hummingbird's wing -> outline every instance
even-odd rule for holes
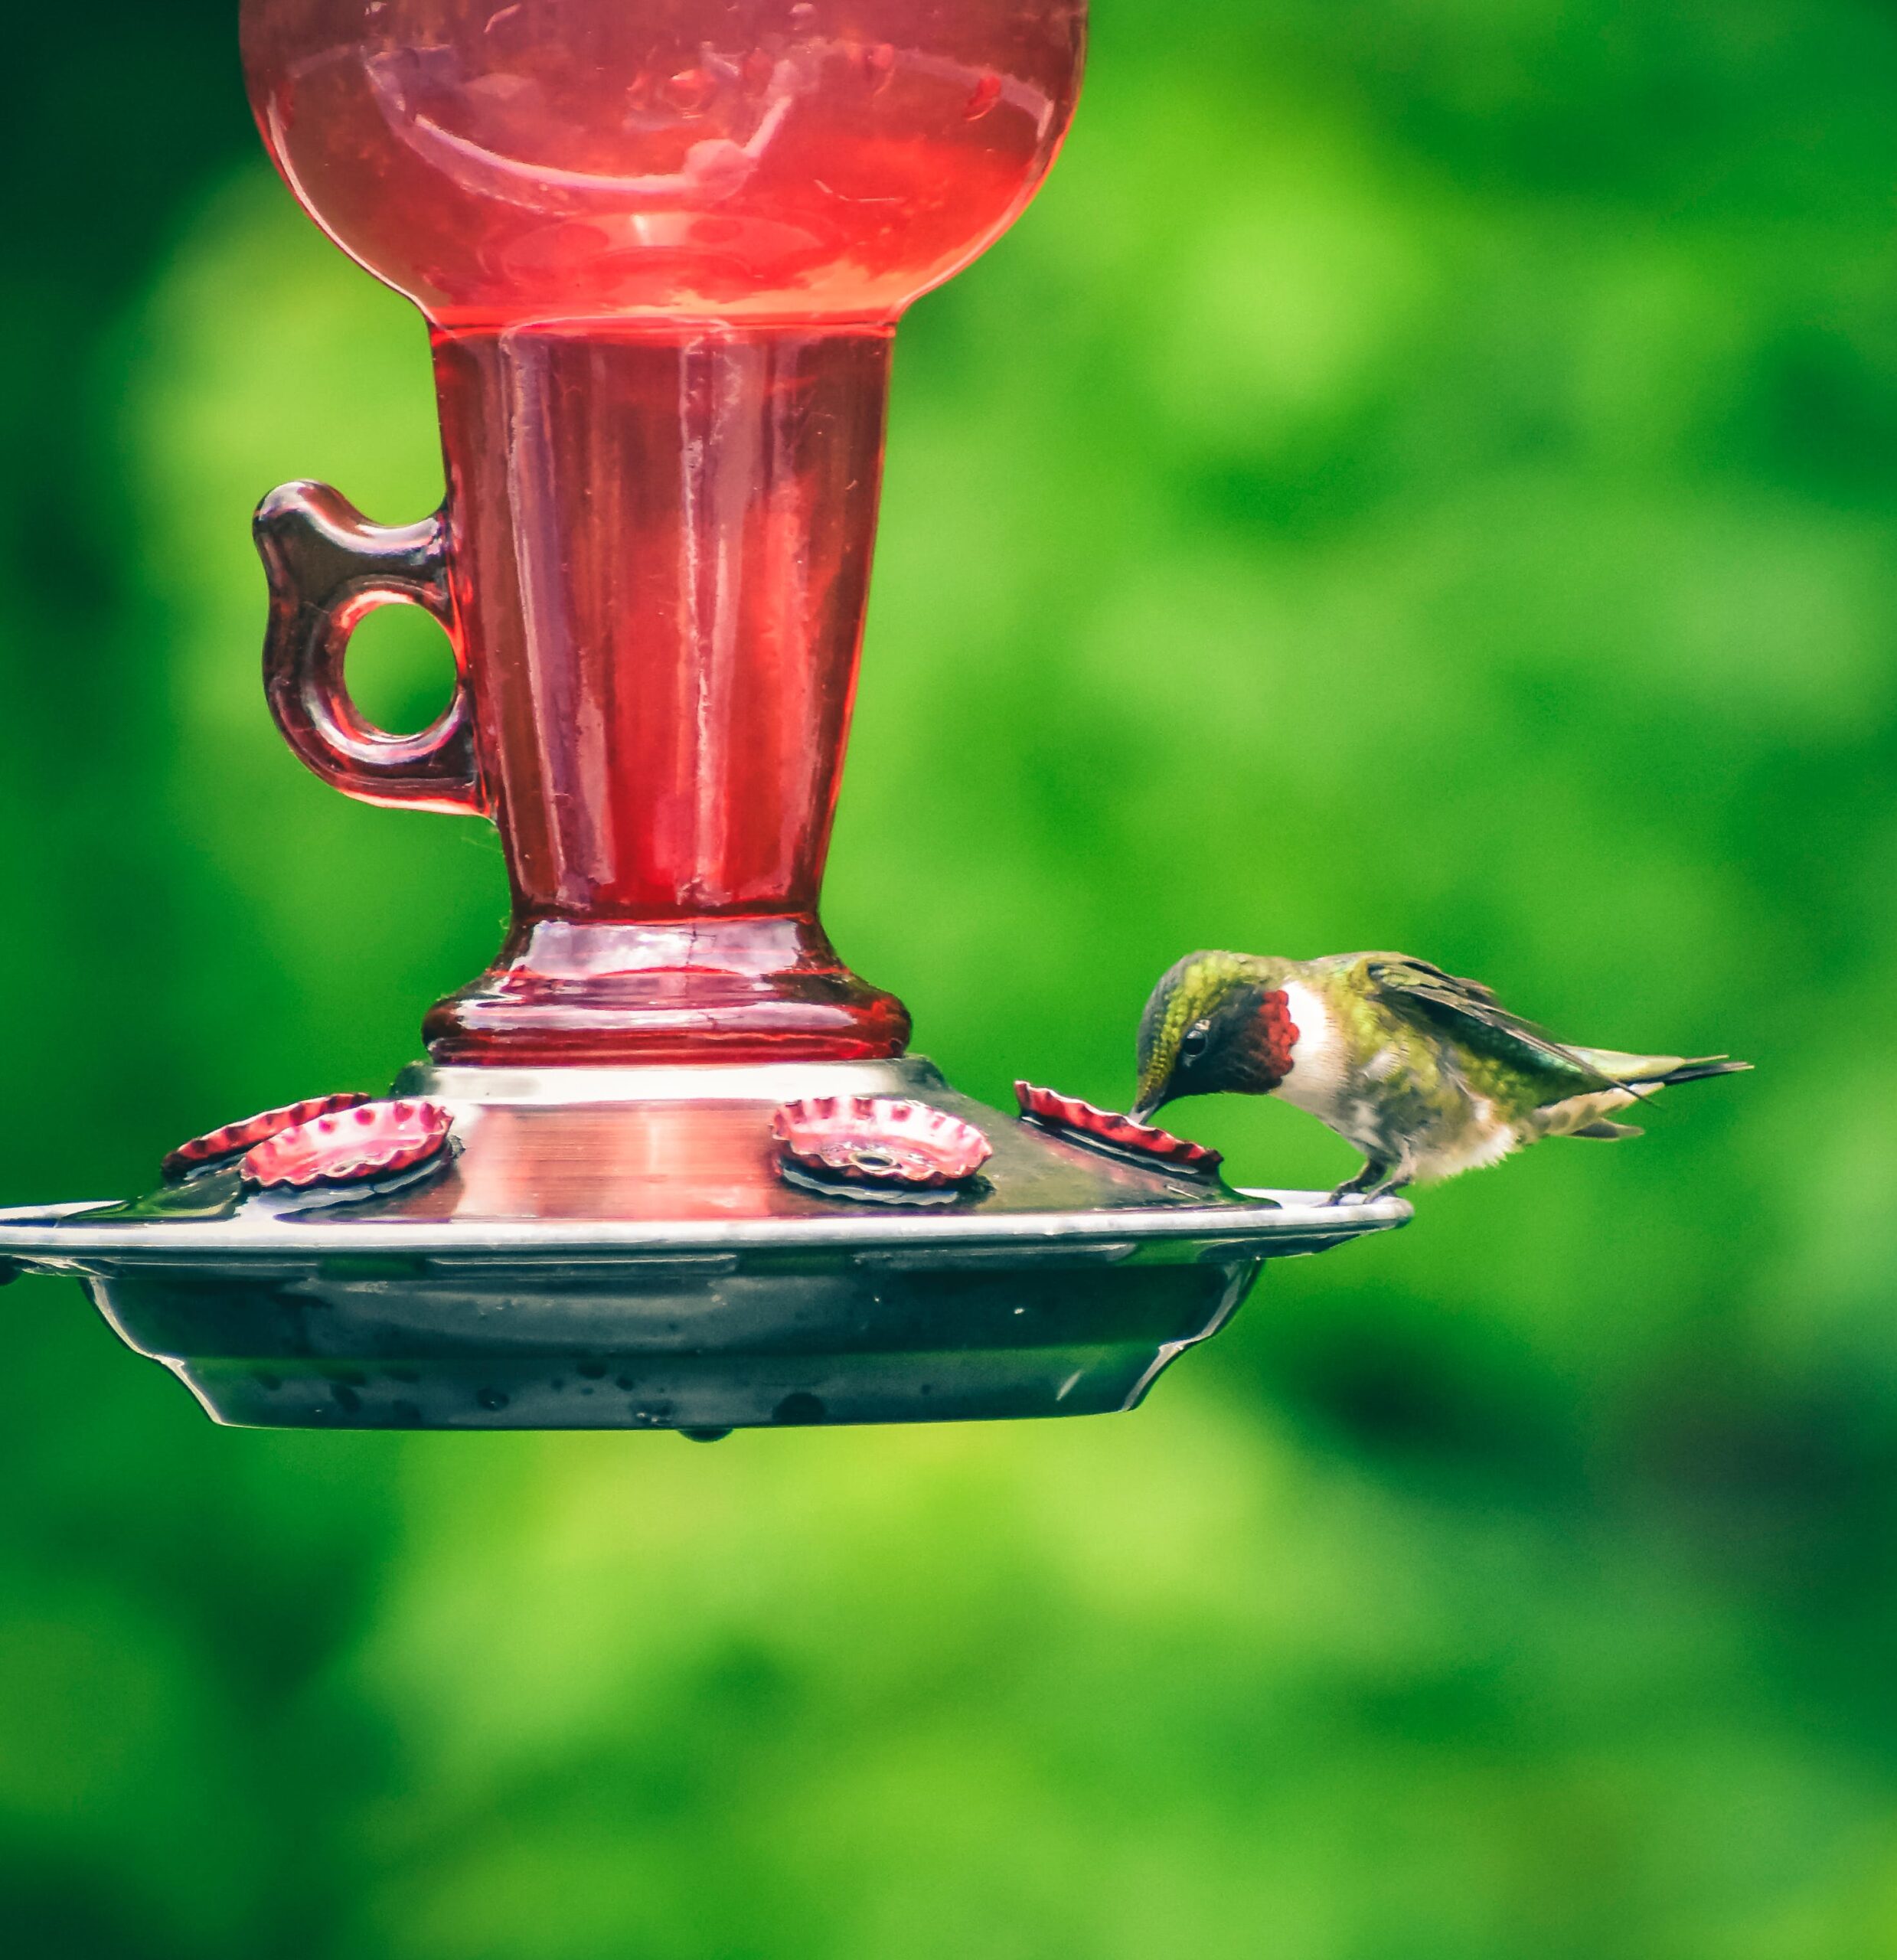
[[[1546,1102],[1611,1086],[1612,1079],[1549,1032],[1503,1008],[1492,990],[1477,982],[1454,976],[1428,962],[1399,954],[1371,956],[1364,970],[1387,1011],[1438,1036],[1445,1034],[1547,1086]]]

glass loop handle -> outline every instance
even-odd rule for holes
[[[273,490],[258,508],[253,528],[269,586],[270,603],[263,659],[266,694],[273,717],[290,748],[314,773],[345,794],[367,802],[457,814],[488,814],[475,744],[472,707],[458,643],[456,689],[449,706],[430,727],[413,735],[392,735],[365,720],[348,694],[344,674],[347,645],[355,626],[368,612],[388,603],[419,604],[453,632],[446,525],[440,514],[410,525],[390,528],[370,523],[338,491],[323,484],[299,481]]]

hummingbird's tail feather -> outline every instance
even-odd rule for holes
[[[1675,1083],[1746,1070],[1751,1065],[1724,1057],[1642,1057],[1608,1050],[1578,1050],[1573,1051],[1607,1080],[1604,1087],[1543,1105],[1532,1113],[1530,1135],[1535,1137],[1570,1136],[1614,1141],[1644,1135],[1641,1128],[1616,1120],[1624,1112],[1631,1112],[1664,1088]]]
[[[1660,1079],[1664,1085],[1668,1086],[1735,1073],[1751,1071],[1753,1063],[1722,1056],[1686,1060]]]
[[[1641,1055],[1600,1049],[1576,1047],[1572,1051],[1605,1078],[1643,1093],[1696,1080],[1749,1070],[1752,1064],[1722,1056],[1693,1057],[1663,1055]]]

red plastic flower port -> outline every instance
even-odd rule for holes
[[[347,1183],[397,1172],[423,1163],[444,1149],[453,1121],[448,1110],[425,1100],[371,1101],[281,1130],[250,1150],[239,1164],[243,1181],[255,1186],[303,1187],[320,1182]]]
[[[302,1099],[292,1104],[268,1110],[192,1138],[166,1155],[161,1168],[164,1178],[174,1181],[200,1168],[240,1155],[284,1130],[368,1102],[372,1099],[359,1091]]]
[[[1014,1086],[1023,1117],[1078,1142],[1203,1175],[1213,1174],[1223,1160],[1220,1152],[1118,1112],[1103,1110],[1085,1101],[1018,1080]]]
[[[858,1096],[808,1098],[779,1106],[772,1116],[772,1132],[784,1158],[820,1176],[883,1186],[939,1190],[969,1179],[992,1152],[987,1138],[976,1126],[925,1104],[897,1099]]]

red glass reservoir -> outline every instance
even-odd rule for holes
[[[438,1059],[535,1062],[888,1055],[904,1044],[907,1015],[841,966],[817,922],[818,895],[848,725],[874,530],[891,330],[908,302],[968,263],[1019,214],[1049,167],[1073,109],[1085,31],[1080,0],[244,0],[244,47],[253,103],[270,150],[299,198],[339,245],[420,306],[431,322],[449,490],[436,518],[399,529],[371,524],[322,485],[291,485],[265,502],[258,529],[273,590],[268,690],[292,746],[337,787],[369,800],[488,814],[501,828],[514,895],[514,926],[496,965],[429,1017]],[[396,737],[364,723],[342,687],[343,645],[364,610],[397,599],[427,606],[449,630],[462,677],[453,704],[433,729]]]

